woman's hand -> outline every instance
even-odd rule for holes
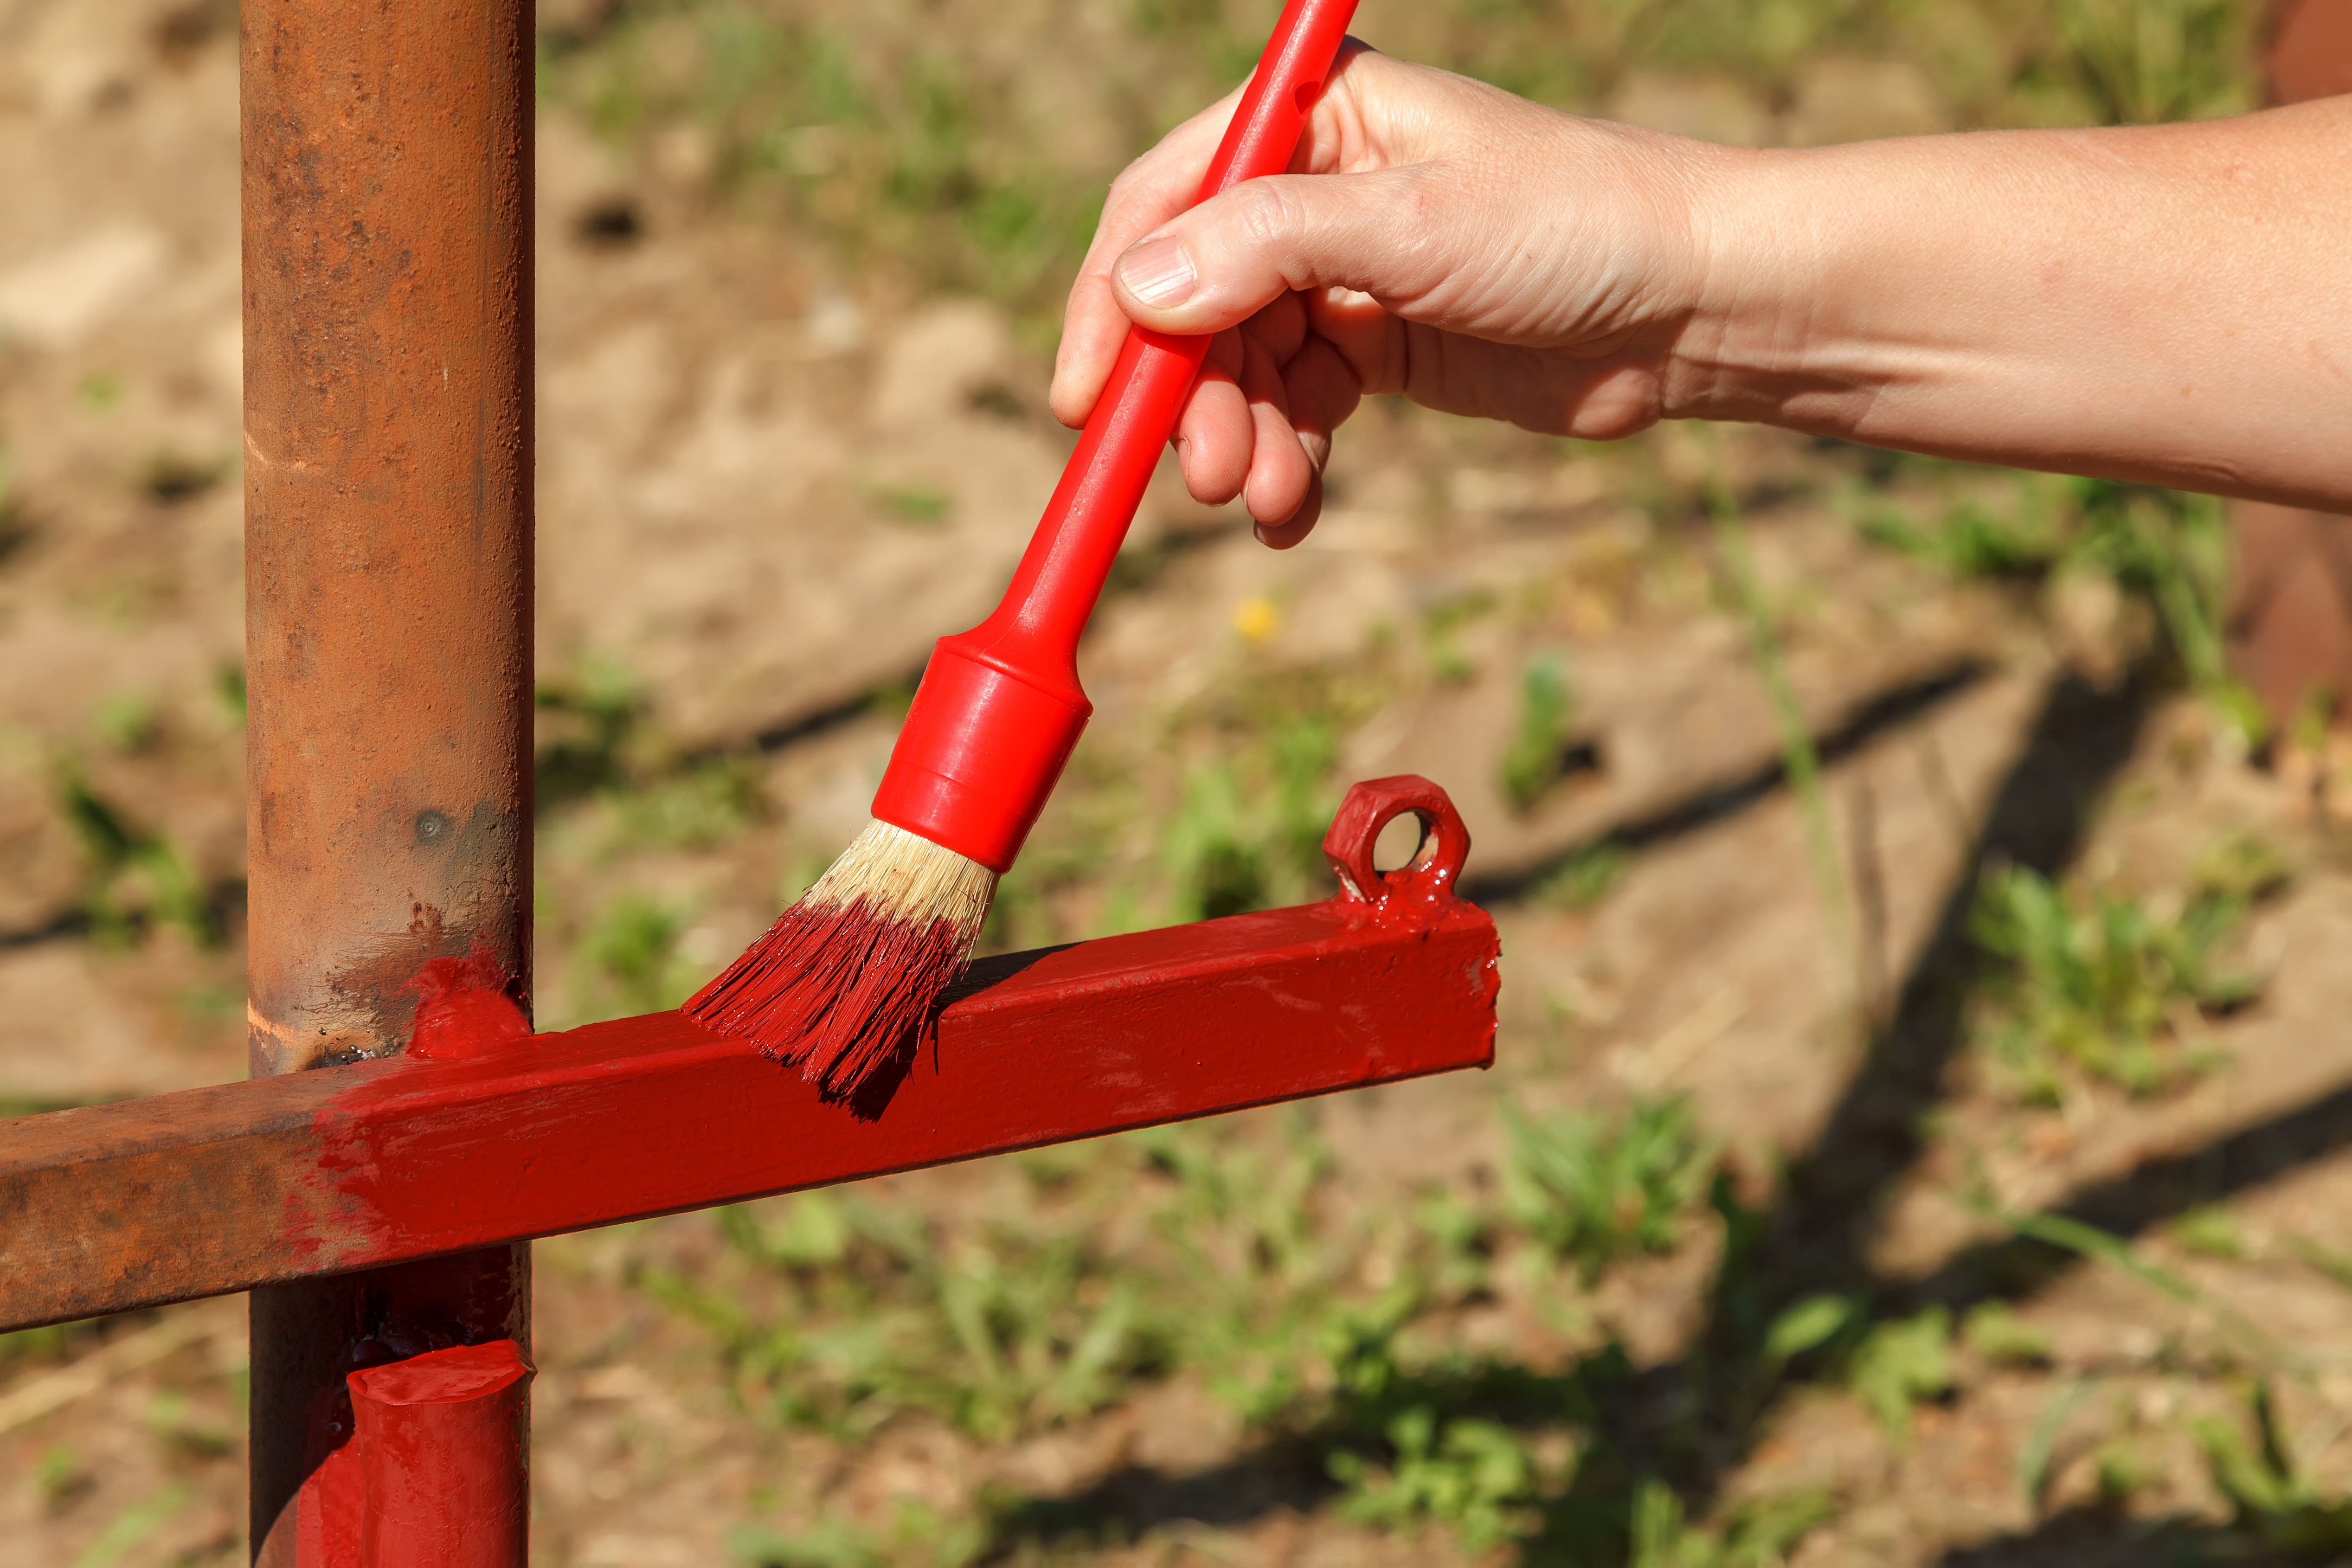
[[[1248,182],[1186,212],[1239,94],[1181,126],[1119,177],[1069,301],[1052,397],[1057,417],[1079,425],[1100,394],[1129,322],[1217,338],[1175,439],[1191,492],[1212,504],[1243,495],[1267,544],[1295,544],[1313,524],[1333,432],[1366,394],[1401,393],[1428,406],[1586,438],[1616,438],[1672,416],[1749,420],[1915,451],[2352,511],[2352,96],[2217,121],[2146,127],[1915,137],[1809,150],[1735,150],[1562,115],[1454,75],[1395,61],[1350,43],[1310,118],[1290,174]]]
[[[1504,419],[1533,430],[1603,439],[1631,434],[1672,411],[1675,344],[1692,317],[1703,279],[1694,194],[1701,169],[1742,153],[1557,113],[1456,75],[1392,60],[1350,41],[1310,118],[1289,174],[1250,181],[1186,212],[1239,98],[1239,91],[1178,128],[1118,178],[1068,303],[1051,401],[1058,418],[1080,426],[1101,392],[1131,321],[1174,333],[1217,335],[1174,439],[1191,493],[1212,505],[1243,496],[1265,543],[1287,548],[1313,527],[1333,432],[1366,394],[1402,393],[1433,408]]]

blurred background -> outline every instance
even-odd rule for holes
[[[2352,750],[2335,725],[2334,528],[2296,513],[2242,514],[2199,497],[1951,465],[1756,429],[1667,427],[1612,447],[1549,439],[1375,402],[1339,437],[1323,522],[1304,549],[1275,555],[1161,473],[1082,656],[1098,716],[990,924],[991,948],[1026,947],[1325,896],[1317,843],[1348,781],[1417,770],[1447,786],[1475,833],[1468,887],[1504,930],[1503,1025],[1495,1070],[545,1242],[539,1247],[534,1560],[552,1565],[1622,1563],[1663,1568],[2336,1559],[2352,1545]],[[992,605],[1071,443],[1043,406],[1062,298],[1112,173],[1247,70],[1276,8],[1262,0],[544,0],[540,19],[538,1017],[548,1029],[675,1005],[772,919],[858,828],[929,643]],[[236,9],[226,0],[0,0],[0,1114],[163,1091],[242,1075],[242,723]],[[1360,37],[1565,108],[1732,143],[1797,145],[1969,128],[2135,123],[2244,111],[2275,92],[2352,89],[2291,32],[2324,11],[2189,0],[1366,0]],[[245,1316],[233,1300],[0,1338],[0,1564],[241,1563]]]

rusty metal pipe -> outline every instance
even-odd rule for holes
[[[400,1051],[416,1000],[406,985],[431,958],[487,952],[528,1002],[530,906],[531,342],[531,6],[516,0],[246,0],[241,19],[251,1068],[259,1076]],[[254,1292],[252,1536],[257,1561],[282,1568],[326,1561],[339,1518],[319,1472],[352,1432],[346,1375],[355,1368],[456,1343],[528,1339],[528,1247],[520,1246]]]

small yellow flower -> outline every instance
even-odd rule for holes
[[[1233,628],[1244,640],[1254,645],[1262,644],[1274,635],[1279,624],[1279,613],[1276,605],[1264,595],[1255,595],[1244,599],[1235,605],[1232,616]]]

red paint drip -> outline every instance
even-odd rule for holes
[[[682,1012],[716,1034],[749,1040],[772,1059],[797,1067],[829,1097],[848,1097],[885,1065],[911,1053],[919,1033],[930,1025],[939,996],[962,969],[967,950],[950,921],[934,921],[920,924],[877,918],[860,905],[812,905],[804,900],[787,910],[764,935],[685,1005]]]
[[[429,961],[405,985],[420,996],[406,1055],[423,1059],[449,1061],[472,1059],[531,1037],[530,1023],[509,993],[512,982],[488,944],[479,942],[466,958],[442,957]]]

